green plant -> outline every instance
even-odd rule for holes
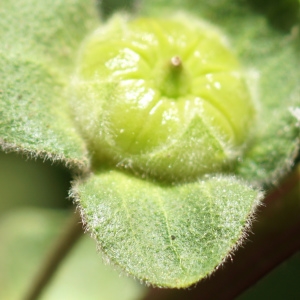
[[[262,199],[262,190],[268,191],[290,171],[299,150],[299,46],[299,38],[295,29],[298,25],[299,1],[280,2],[288,11],[286,18],[276,19],[280,5],[270,10],[268,4],[259,5],[254,1],[222,1],[210,4],[191,1],[140,1],[140,7],[133,17],[136,21],[126,21],[122,14],[100,27],[99,32],[89,35],[99,25],[95,7],[88,1],[74,0],[65,2],[57,0],[48,2],[28,1],[24,3],[4,1],[0,13],[0,138],[2,150],[24,153],[31,158],[39,157],[63,163],[77,175],[72,188],[72,194],[80,208],[86,228],[93,235],[106,258],[129,274],[147,283],[165,287],[186,287],[207,276],[230,255],[243,240],[251,222],[252,215]],[[151,117],[141,133],[140,129],[151,108],[141,111],[136,100],[158,89],[165,98],[183,99],[195,80],[193,97],[209,98],[182,116],[184,101],[166,101],[158,115]],[[197,87],[210,82],[203,82],[194,75],[202,65],[191,59],[190,67],[185,69],[185,61],[194,50],[184,51],[190,47],[197,47],[198,34],[205,41],[199,44],[199,51],[213,52],[214,59],[203,74],[216,73],[213,83],[219,83],[223,88],[208,92]],[[128,71],[131,67],[124,48],[145,59],[134,72]],[[189,43],[172,54],[173,46],[168,38],[188,37]],[[152,48],[153,39],[143,48],[141,41],[146,33],[153,36],[153,29],[158,41],[156,50]],[[163,119],[162,114],[171,109],[177,113],[173,120]],[[229,37],[232,50],[228,50],[221,42],[224,36]],[[119,82],[137,78],[144,81],[142,87],[137,80],[124,86]],[[163,19],[179,10],[185,11],[184,16]],[[79,60],[75,58],[82,42],[87,36]],[[170,120],[168,127],[160,127],[161,120]],[[171,64],[166,67],[163,59],[169,55]],[[109,62],[116,63],[110,69],[102,67]],[[259,13],[257,9],[265,10],[270,15]],[[208,19],[214,26],[202,23]],[[162,99],[155,96],[155,105]],[[217,33],[216,27],[222,28],[222,33]],[[18,26],[18,20],[22,20],[22,27]]]

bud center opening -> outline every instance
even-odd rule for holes
[[[160,67],[160,73],[161,75],[157,77],[157,86],[163,96],[170,98],[177,98],[185,95],[188,91],[188,75],[183,63],[182,59],[178,55],[174,55],[169,61],[163,63]]]

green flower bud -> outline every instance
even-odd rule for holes
[[[130,169],[143,175],[148,175],[165,180],[190,180],[204,174],[219,171],[238,158],[245,149],[255,118],[255,107],[246,83],[243,72],[235,56],[229,48],[223,35],[210,25],[195,20],[186,15],[165,19],[141,18],[129,21],[117,15],[106,25],[100,28],[86,40],[80,54],[77,72],[72,84],[73,95],[72,104],[76,121],[82,134],[87,141],[95,160]]]

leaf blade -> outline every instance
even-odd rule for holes
[[[96,239],[104,254],[114,263],[118,265],[128,273],[144,281],[158,286],[171,287],[186,287],[196,282],[214,270],[229,253],[243,235],[244,227],[247,227],[247,219],[253,208],[262,197],[260,191],[252,189],[232,177],[216,177],[203,181],[177,186],[162,186],[114,171],[96,174],[84,183],[79,183],[75,188],[76,193],[80,198],[80,205],[87,228]]]
[[[59,0],[42,2],[32,0],[30,1],[17,1],[13,2],[5,1],[0,13],[0,33],[1,39],[0,58],[0,146],[3,150],[22,152],[32,157],[40,156],[47,159],[58,160],[75,169],[86,169],[88,165],[88,158],[84,142],[75,129],[67,103],[66,88],[70,71],[73,67],[75,54],[81,40],[96,23],[95,11],[93,9],[93,1],[72,0],[67,2]],[[84,19],[90,21],[80,22]],[[80,21],[75,23],[74,19]]]

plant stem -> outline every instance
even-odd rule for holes
[[[50,281],[60,264],[70,251],[83,233],[83,230],[81,224],[81,219],[78,211],[74,211],[66,223],[61,234],[55,242],[49,252],[44,261],[41,265],[41,269],[40,269],[32,283],[24,300],[36,300],[40,296],[44,289]]]

